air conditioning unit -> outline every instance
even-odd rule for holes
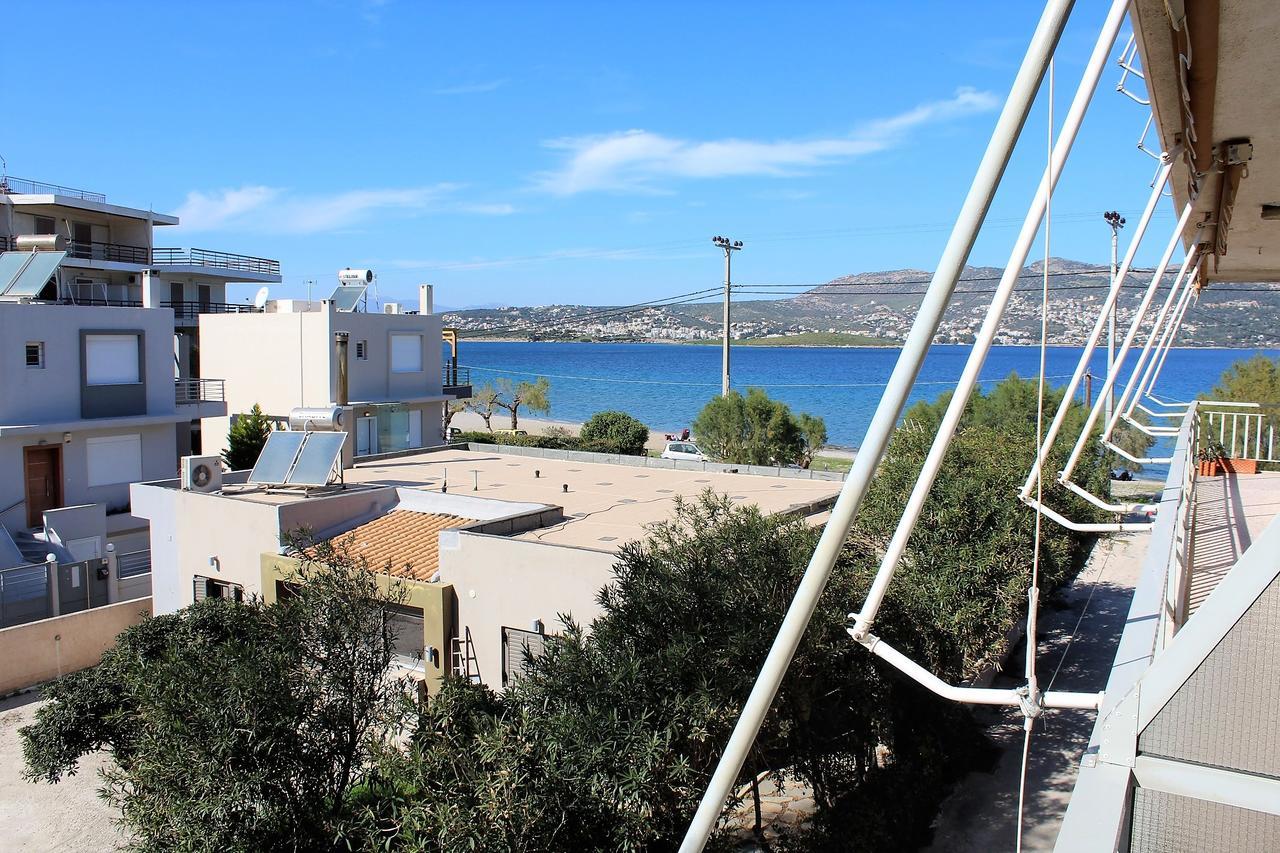
[[[384,304],[383,309],[383,314],[401,314],[401,308],[399,304],[393,302]]]
[[[203,492],[215,492],[221,489],[223,472],[220,458],[216,456],[183,456],[181,460],[181,488],[185,490]]]

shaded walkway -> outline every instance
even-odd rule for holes
[[[1187,614],[1192,616],[1243,553],[1251,546],[1253,540],[1280,510],[1280,472],[1268,472],[1241,476],[1233,474],[1199,478],[1196,487],[1196,512],[1194,529],[1191,578],[1188,593]]]
[[[1100,691],[1105,686],[1150,536],[1146,532],[1120,536],[1098,543],[1084,570],[1071,585],[1042,603],[1039,620],[1041,634],[1038,672],[1043,690]],[[974,712],[1001,753],[991,771],[969,773],[943,804],[935,824],[935,837],[931,852],[1012,850],[1015,846],[1016,818],[1024,719],[1016,709],[978,708]],[[1052,850],[1095,719],[1094,711],[1051,710],[1039,718],[1034,731],[1029,759],[1023,840],[1025,850]],[[997,687],[1020,687],[1025,644],[1020,642],[1010,658],[1013,677],[998,675],[992,684]]]

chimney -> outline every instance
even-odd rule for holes
[[[433,302],[433,286],[429,284],[419,285],[419,313],[423,315],[429,315],[434,313]]]
[[[334,404],[338,406],[346,406],[349,402],[348,359],[348,351],[349,333],[345,331],[334,332],[334,345],[337,364],[337,384]]]

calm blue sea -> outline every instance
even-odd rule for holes
[[[628,343],[523,343],[462,341],[459,363],[470,367],[475,386],[504,376],[519,380],[545,375],[551,380],[552,418],[578,422],[603,409],[623,409],[657,430],[674,431],[687,426],[706,401],[720,391],[721,349],[717,346]],[[884,348],[734,347],[732,354],[732,381],[735,388],[762,387],[797,410],[824,417],[832,444],[858,447],[900,351]],[[1188,400],[1211,388],[1226,367],[1258,351],[1222,349],[1176,349],[1170,353],[1156,393],[1165,399]],[[971,348],[963,345],[934,345],[922,369],[911,400],[930,399],[954,386]],[[1015,372],[1026,378],[1038,375],[1038,347],[994,347],[983,370],[984,385],[993,383]],[[1066,384],[1079,358],[1081,348],[1055,346],[1047,351],[1048,374],[1056,386]],[[1098,351],[1091,364],[1095,376],[1105,375],[1106,351]],[[1275,358],[1280,350],[1260,350]]]

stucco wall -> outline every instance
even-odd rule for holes
[[[453,585],[457,600],[459,638],[469,627],[481,678],[490,687],[501,690],[501,630],[503,626],[528,630],[535,619],[542,621],[547,634],[558,633],[564,628],[557,614],[565,614],[586,627],[601,613],[595,595],[611,581],[616,554],[467,532],[446,531],[441,534],[440,561],[441,582]]]
[[[70,442],[64,442],[62,433],[26,434],[0,439],[0,509],[25,498],[25,482],[23,472],[23,447],[41,444],[61,446],[62,452],[63,504],[67,506],[92,503],[104,503],[109,513],[124,507],[130,502],[129,483],[90,487],[88,483],[86,440],[92,437],[135,434],[140,436],[143,480],[155,480],[175,476],[177,464],[176,433],[172,422],[145,426],[101,430],[91,429],[73,431]],[[24,503],[0,515],[0,521],[8,527],[26,528],[26,508]]]
[[[85,307],[61,305],[0,303],[0,390],[0,424],[9,425],[71,421],[81,418],[81,330],[143,330],[145,337],[146,414],[154,415],[172,413],[176,410],[173,381],[173,314],[167,309]],[[45,368],[27,368],[25,362],[26,342],[44,342]]]
[[[138,599],[0,630],[0,684],[0,697],[97,664],[103,653],[113,645],[116,636],[126,628],[141,621],[151,610],[151,599]]]

